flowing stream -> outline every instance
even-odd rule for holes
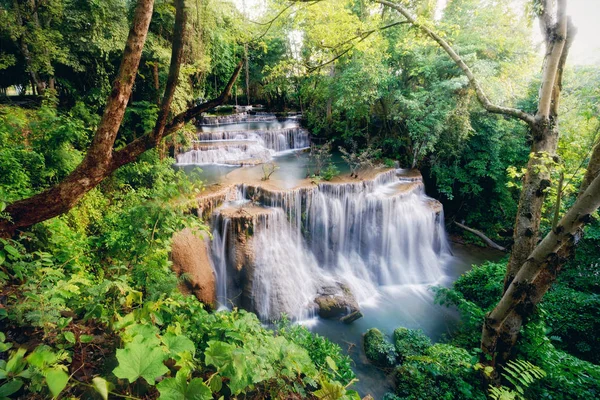
[[[255,117],[221,118],[218,123],[202,126],[194,149],[178,155],[178,163],[203,165],[202,179],[226,189],[205,211],[214,235],[210,247],[217,280],[217,298],[222,307],[238,306],[256,312],[265,323],[277,319],[283,314],[334,340],[352,356],[360,379],[359,391],[381,397],[390,387],[382,373],[368,364],[361,351],[361,336],[368,328],[377,327],[389,335],[398,326],[421,329],[435,340],[451,329],[457,318],[453,311],[433,304],[432,285],[448,285],[472,263],[499,256],[483,253],[474,255],[472,249],[451,247],[445,234],[442,204],[427,196],[418,172],[398,169],[369,170],[361,179],[337,178],[330,182],[313,182],[304,178],[311,161],[299,151],[309,146],[309,135],[294,119],[278,120],[267,115]],[[348,325],[334,319],[319,318],[323,310],[319,298],[334,299],[351,312],[358,306],[364,317]],[[268,181],[261,181],[262,167],[255,164],[273,160],[279,167]],[[241,167],[221,167],[230,164],[253,166]]]

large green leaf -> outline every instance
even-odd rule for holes
[[[179,371],[175,378],[169,378],[165,379],[158,384],[157,387],[161,395],[159,400],[211,400],[213,397],[211,391],[202,380],[198,378],[192,379],[188,385],[186,374]]]
[[[150,385],[154,385],[156,378],[168,372],[168,368],[162,363],[167,356],[161,348],[151,345],[142,335],[137,335],[132,342],[127,344],[124,349],[118,349],[116,355],[119,365],[112,371],[118,378],[127,379],[132,383],[140,377],[144,378]]]
[[[46,378],[46,382],[52,394],[55,399],[59,395],[66,386],[69,380],[69,376],[61,367],[57,367],[48,370],[44,372]]]
[[[178,356],[187,351],[192,355],[193,355],[195,351],[195,347],[193,342],[187,337],[183,335],[178,335],[169,332],[162,336],[162,340],[164,344],[167,348],[169,352],[170,357]]]
[[[10,381],[1,386],[0,387],[0,398],[7,397],[11,395],[16,392],[22,387],[23,383],[21,380],[16,379],[11,381]]]
[[[217,341],[209,341],[209,346],[205,352],[205,361],[207,365],[214,365],[223,377],[229,378],[228,386],[234,394],[239,394],[250,385],[272,377],[266,375],[264,369],[256,366],[256,357],[250,352],[243,348],[239,348],[234,345]]]

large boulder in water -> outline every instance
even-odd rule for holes
[[[354,296],[348,287],[338,283],[337,285],[324,287],[319,290],[319,295],[314,299],[318,307],[318,313],[321,318],[340,318],[344,321],[344,318],[353,317],[345,320],[349,323],[363,316],[360,314],[359,307]]]
[[[364,350],[367,357],[374,365],[384,368],[392,368],[395,366],[398,359],[398,355],[393,344],[390,343],[382,332],[375,328],[371,328],[365,333],[363,338],[364,342]]]
[[[178,276],[185,274],[186,278],[180,288],[184,292],[193,293],[198,299],[198,300],[211,307],[215,306],[216,300],[216,278],[211,264],[207,245],[206,241],[195,235],[191,230],[187,228],[173,235],[171,254],[172,268]]]

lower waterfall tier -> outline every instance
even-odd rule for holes
[[[214,210],[212,216],[213,241],[212,257],[217,277],[219,302],[226,306],[233,304],[254,311],[264,320],[280,318],[283,312],[293,319],[303,319],[314,315],[324,302],[322,298],[318,306],[315,299],[337,287],[339,293],[331,297],[341,304],[355,304],[354,298],[360,303],[373,298],[381,286],[435,284],[444,277],[443,265],[445,257],[449,252],[443,224],[443,216],[440,204],[425,195],[420,179],[401,170],[388,170],[369,180],[306,185],[290,190],[271,190],[261,185],[237,185],[236,196]]]

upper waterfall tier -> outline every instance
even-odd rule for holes
[[[444,229],[441,204],[425,195],[420,176],[413,171],[399,170],[386,170],[364,180],[340,179],[333,183],[320,183],[302,182],[297,188],[283,189],[274,184],[257,183],[239,184],[214,192],[210,197],[214,243],[213,258],[217,275],[221,281],[219,296],[221,302],[230,301],[257,312],[263,319],[278,318],[284,312],[292,318],[304,318],[315,309],[314,300],[325,287],[348,287],[360,303],[373,298],[381,286],[433,284],[444,278],[443,259],[449,252]],[[223,199],[223,207],[215,209],[214,199]],[[232,192],[237,193],[232,201]],[[228,202],[224,193],[229,193]]]
[[[204,131],[202,126],[197,138],[193,143],[193,148],[177,156],[177,163],[181,165],[197,164],[255,165],[270,161],[273,157],[286,151],[303,149],[309,147],[310,143],[308,131],[299,127],[296,122],[287,120],[281,123],[274,123],[261,129],[254,129],[250,126],[245,129],[231,130],[215,130],[211,128]],[[238,118],[231,124],[237,124],[241,121],[247,121],[251,116],[254,123],[257,117],[244,114],[236,114],[231,118]],[[261,115],[260,118],[267,118],[267,115]]]

